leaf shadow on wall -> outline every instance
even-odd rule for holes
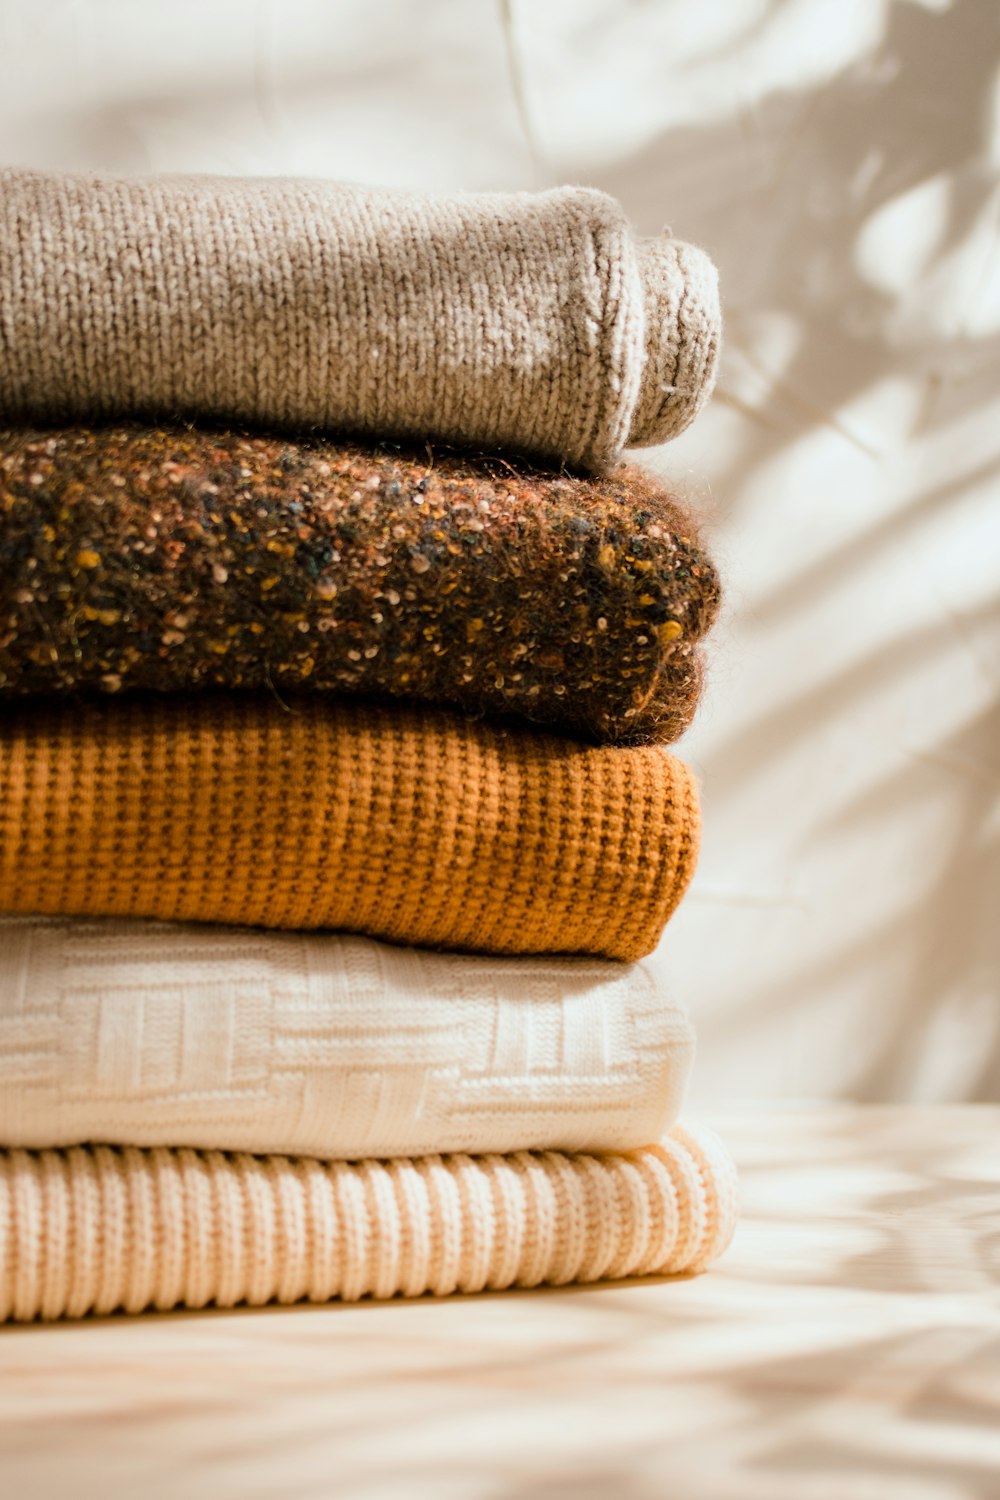
[[[726,295],[727,345],[717,399],[737,412],[736,439],[713,468],[713,507],[730,551],[755,527],[762,477],[792,448],[835,433],[877,476],[905,444],[917,447],[989,422],[1000,395],[1000,337],[976,320],[1000,250],[1000,182],[990,156],[990,124],[996,90],[1000,13],[985,0],[962,0],[945,10],[896,1],[877,49],[818,87],[777,93],[710,125],[671,130],[601,172],[600,185],[620,197],[645,233],[660,230],[650,204],[684,205],[679,233],[706,246],[718,261]],[[845,667],[810,670],[805,660],[777,701],[718,734],[701,757],[716,821],[801,742],[858,731],[856,754],[863,757],[881,701],[907,687],[916,705],[928,670],[960,662],[984,702],[961,718],[946,698],[926,703],[919,746],[895,745],[898,770],[889,782],[879,774],[842,804],[835,788],[817,786],[815,807],[800,815],[806,838],[880,849],[910,820],[938,828],[947,803],[948,831],[928,841],[921,871],[899,870],[899,890],[912,893],[903,909],[882,893],[874,926],[866,910],[872,891],[862,872],[843,890],[843,937],[821,948],[790,933],[780,968],[756,977],[749,955],[739,1005],[725,1011],[720,1045],[749,1041],[760,1018],[792,1017],[823,997],[891,988],[873,1015],[847,1087],[857,1098],[1000,1097],[1000,1021],[983,998],[1000,978],[1000,942],[995,893],[1000,887],[1000,717],[1000,586],[963,598],[963,569],[946,553],[940,596],[929,571],[925,620],[886,638],[880,615],[893,601],[851,580],[881,571],[900,586],[901,559],[950,526],[965,528],[967,558],[996,542],[976,533],[1000,478],[1000,450],[968,452],[958,438],[952,478],[910,485],[906,505],[880,511],[828,542],[823,510],[839,500],[819,463],[814,492],[802,495],[804,562],[737,603],[734,624],[759,645],[773,631],[790,641],[823,601],[870,615],[882,635]],[[919,255],[889,231],[874,269],[863,251],[871,225],[920,192],[930,194],[939,218]],[[892,381],[909,385],[916,415],[901,439],[859,426],[856,413],[870,393]],[[794,331],[786,361],[773,368],[756,344],[761,317]],[[961,1042],[962,1029],[983,1028],[940,1080],[926,1075],[927,1048]],[[768,836],[768,792],[761,790],[761,840]],[[761,31],[786,7],[778,0],[761,20]],[[908,282],[894,259],[895,250],[914,271]],[[740,392],[747,384],[764,393],[749,402]],[[702,1028],[711,1046],[712,1017]]]

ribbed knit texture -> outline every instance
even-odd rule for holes
[[[697,702],[701,675],[697,645],[716,614],[720,590],[715,570],[698,543],[694,518],[660,486],[634,469],[594,482],[528,470],[505,460],[477,464],[453,455],[417,456],[314,440],[294,441],[178,427],[85,429],[0,431],[0,695],[210,686],[383,694],[523,717],[604,740],[672,740],[686,728]]]
[[[623,446],[661,443],[689,425],[714,382],[719,336],[716,271],[705,255],[668,237],[637,242],[615,201],[596,191],[572,187],[536,194],[431,197],[306,180],[175,177],[119,179],[11,170],[0,173],[0,418],[178,413],[454,441],[537,453],[578,467],[607,468]]]
[[[659,747],[594,747],[536,732],[517,732],[439,711],[370,705],[361,701],[298,699],[286,707],[272,698],[206,694],[195,697],[132,698],[97,704],[29,704],[0,717],[0,910],[56,914],[141,916],[295,928],[337,928],[401,942],[495,953],[585,953],[630,960],[653,950],[693,871],[700,826],[694,784],[684,765]]]
[[[660,1138],[678,1117],[694,1051],[694,1032],[685,1012],[663,995],[646,967],[591,959],[487,958],[396,947],[363,938],[108,920],[0,917],[0,1145],[42,1148],[88,1143],[190,1147],[350,1158],[539,1149],[626,1150]]]
[[[0,1151],[0,1321],[205,1306],[444,1294],[702,1270],[727,1247],[736,1219],[735,1175],[730,1159],[710,1131],[676,1128],[663,1144],[628,1153],[598,1156],[522,1152],[506,1156],[454,1156],[328,1164],[308,1159],[98,1147],[52,1152]]]

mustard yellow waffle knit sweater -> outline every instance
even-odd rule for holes
[[[690,771],[660,747],[593,747],[551,735],[510,729],[428,709],[372,705],[362,700],[278,699],[205,693],[80,704],[30,703],[0,718],[0,910],[68,915],[142,916],[290,928],[336,928],[405,943],[493,953],[584,953],[629,960],[651,952],[693,873],[700,824]]]

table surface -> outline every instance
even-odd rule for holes
[[[20,1500],[77,1497],[207,1500],[355,1496],[370,1500],[527,1500],[538,1495],[573,1500],[980,1500],[1000,1493],[1000,1107],[844,1107],[764,1112],[752,1109],[713,1114],[742,1168],[744,1216],[736,1241],[717,1268],[703,1277],[446,1299],[108,1318],[0,1330],[0,1492]]]

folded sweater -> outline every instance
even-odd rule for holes
[[[595,747],[537,732],[518,732],[435,710],[312,698],[283,703],[254,695],[204,693],[65,704],[33,702],[0,716],[0,910],[25,913],[138,916],[295,928],[338,928],[404,943],[498,953],[588,953],[629,960],[651,952],[693,872],[700,823],[691,773],[661,747]]]
[[[173,690],[206,685],[388,694],[457,706],[474,713],[510,713],[605,740],[670,740],[686,728],[697,702],[700,676],[697,643],[714,619],[719,597],[717,573],[695,540],[694,520],[663,488],[632,469],[595,482],[444,455],[438,458],[184,427],[0,431],[0,695],[48,693],[80,688]]]
[[[479,1157],[459,1155],[329,1164],[310,1159],[103,1147],[38,1152],[0,1151],[0,1322],[203,1306],[434,1295],[705,1270],[731,1240],[737,1212],[735,1170],[711,1131],[677,1128],[661,1144],[628,1153],[597,1156],[523,1152]]]
[[[668,236],[637,241],[616,202],[596,190],[567,188],[536,194],[428,196],[309,180],[169,176],[125,179],[6,169],[0,179],[0,418],[184,414],[455,441],[532,452],[575,466],[604,469],[625,446],[662,442],[689,425],[714,382],[719,336],[716,271],[705,254]]]
[[[661,995],[644,966],[571,958],[486,958],[395,947],[364,938],[106,920],[0,917],[0,1146],[47,1148],[97,1142],[355,1158],[534,1149],[626,1150],[660,1138],[678,1117],[693,1054],[694,1031],[684,1011]]]

